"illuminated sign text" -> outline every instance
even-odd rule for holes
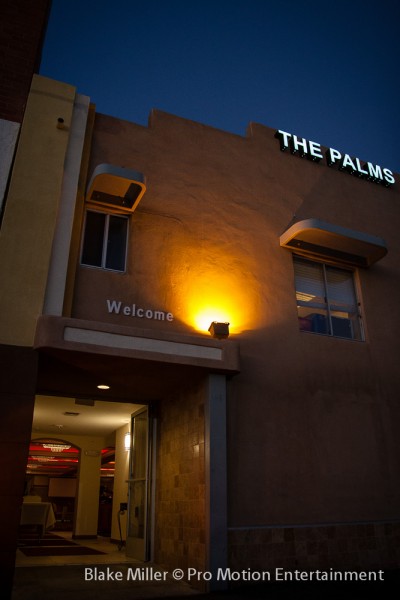
[[[318,162],[325,158],[326,164],[330,167],[334,166],[340,170],[350,174],[388,187],[396,182],[391,170],[373,164],[369,162],[363,163],[357,158],[352,158],[347,154],[343,154],[332,148],[328,148],[324,154],[320,144],[296,136],[281,130],[278,130],[275,135],[280,141],[280,147],[282,151],[290,150],[292,154],[296,154],[301,157],[305,157],[313,161]]]

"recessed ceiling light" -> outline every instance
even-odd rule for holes
[[[98,387],[96,388],[104,390],[110,389],[110,386],[103,384],[101,384],[96,386]]]

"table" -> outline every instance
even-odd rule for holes
[[[40,538],[42,538],[46,530],[52,528],[56,521],[52,504],[49,502],[23,502],[21,510],[20,526],[31,525],[37,526]]]

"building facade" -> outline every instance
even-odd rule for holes
[[[8,450],[2,500],[7,549],[1,555],[12,579],[29,444],[37,435],[32,429],[33,411],[40,395],[49,408],[60,396],[140,405],[131,422],[133,466],[125,492],[128,505],[126,544],[131,556],[163,565],[216,573],[218,569],[316,568],[387,569],[399,567],[400,450],[397,432],[399,421],[399,321],[396,310],[400,283],[399,206],[399,177],[383,165],[376,165],[289,133],[251,122],[246,136],[237,136],[154,109],[146,127],[97,113],[94,104],[70,85],[34,75],[13,162],[9,164],[0,239],[0,306],[1,396],[3,405],[2,446]],[[75,509],[74,534],[81,538],[97,536],[98,475],[86,490],[92,468],[82,466],[79,501]],[[83,461],[90,458],[90,442],[79,442]],[[211,587],[226,585],[213,577]]]

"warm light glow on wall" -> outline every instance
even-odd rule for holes
[[[211,321],[228,322],[230,333],[234,334],[257,327],[256,311],[259,304],[258,285],[251,273],[235,269],[233,265],[226,265],[226,259],[215,266],[215,261],[211,264],[192,265],[191,272],[185,286],[185,303],[186,313],[184,320],[196,329],[209,335],[208,331]]]
[[[229,322],[231,332],[234,333],[240,329],[239,324],[240,319],[238,317],[236,308],[220,294],[220,296],[216,295],[211,299],[195,297],[191,299],[191,304],[190,308],[191,320],[196,329],[203,332],[208,332],[211,322],[215,321],[222,322]]]

